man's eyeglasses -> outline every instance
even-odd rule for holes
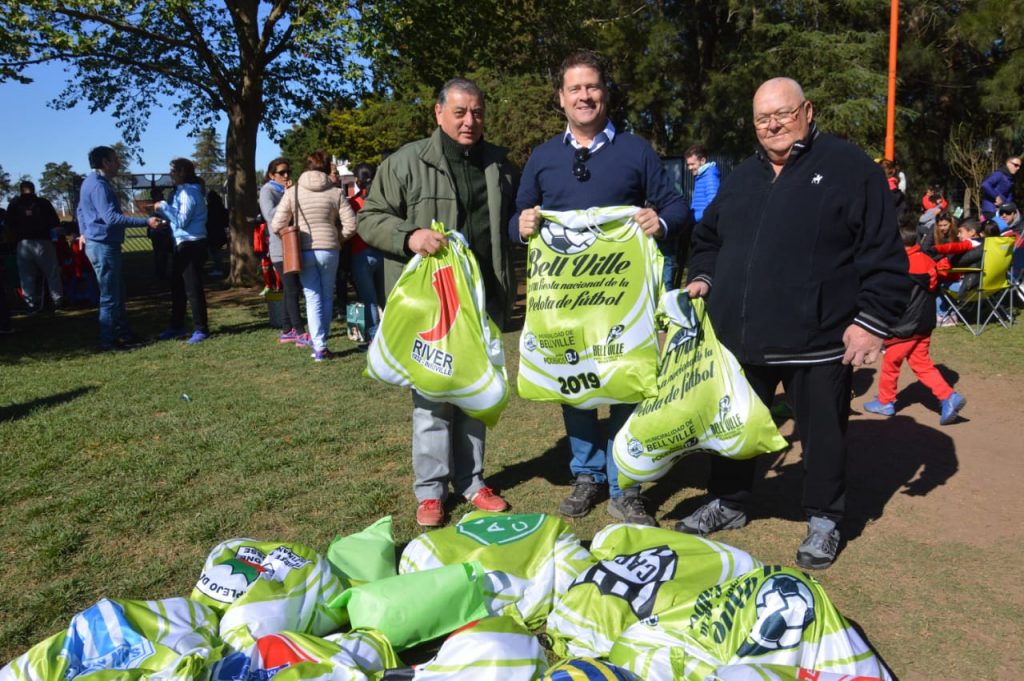
[[[590,176],[590,172],[585,164],[589,160],[590,154],[590,149],[585,147],[575,149],[575,161],[572,168],[573,174],[578,181],[583,182],[589,180]]]
[[[758,129],[764,129],[768,127],[774,119],[779,125],[785,125],[794,122],[797,118],[800,111],[806,103],[806,100],[793,109],[789,110],[781,110],[768,114],[759,115],[754,120],[754,127]]]
[[[1021,167],[1021,162],[1014,162],[1012,161],[1007,164],[1012,167],[1019,168]]]

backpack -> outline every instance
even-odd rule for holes
[[[910,275],[915,281],[907,307],[900,319],[891,329],[894,337],[901,338],[909,338],[915,335],[927,334],[935,328],[936,317],[935,310],[935,293],[929,292],[927,286],[927,279],[925,275]],[[922,278],[926,279],[924,283],[920,283]]]

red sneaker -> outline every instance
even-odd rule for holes
[[[442,504],[439,499],[427,499],[419,503],[416,513],[416,520],[419,525],[425,527],[438,527],[444,524],[444,512]]]
[[[482,510],[488,511],[499,512],[507,510],[508,506],[507,502],[499,496],[489,487],[483,487],[476,492],[469,500],[473,505]]]

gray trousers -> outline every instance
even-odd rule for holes
[[[482,477],[486,426],[480,421],[470,417],[452,404],[435,402],[422,396],[413,390],[412,445],[415,496],[419,502],[429,499],[446,499],[449,479],[455,494],[468,498],[485,486]]]
[[[49,286],[51,296],[55,305],[60,306],[63,300],[63,291],[61,273],[53,243],[49,240],[23,239],[17,243],[17,260],[21,287],[26,305],[30,308],[41,308],[43,304],[41,283],[37,279],[37,272],[41,271]]]

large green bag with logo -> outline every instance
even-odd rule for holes
[[[593,559],[563,519],[545,514],[515,514],[475,511],[466,515],[454,525],[422,534],[411,541],[403,551],[399,570],[404,573],[421,571],[470,560],[479,562],[487,572],[482,588],[491,614],[509,615],[531,629],[537,629],[544,623],[554,604],[555,599],[566,591],[576,577],[594,563]]]
[[[380,327],[369,349],[367,375],[386,383],[413,388],[427,399],[453,404],[492,428],[508,403],[509,391],[499,330],[486,313],[484,287],[477,262],[461,234],[447,230],[435,221],[431,228],[448,236],[448,245],[431,257],[413,256],[388,297]]]
[[[702,299],[689,299],[683,290],[666,293],[659,305],[659,315],[669,326],[658,372],[657,395],[642,401],[614,438],[613,455],[619,468],[619,485],[624,488],[662,477],[680,457],[700,451],[736,459],[745,459],[785,448],[786,442],[779,433],[768,409],[753,391],[735,357],[718,341]]]
[[[144,601],[103,599],[73,617],[67,629],[41,642],[0,670],[0,681],[63,681],[70,679],[97,681],[118,681],[157,678],[173,681],[190,681],[204,678],[208,664],[220,658],[225,649],[217,634],[217,614],[206,606],[184,598],[172,598],[158,601]]]
[[[606,657],[623,631],[638,621],[652,621],[679,602],[688,602],[704,590],[745,573],[761,563],[744,551],[715,541],[666,529],[616,523],[595,534],[590,550],[596,563],[576,577],[568,589],[557,601],[547,621],[547,634],[551,638],[553,651],[560,656]]]
[[[651,681],[701,681],[719,678],[716,671],[726,665],[779,665],[868,678],[891,679],[891,674],[871,647],[837,610],[817,581],[799,570],[777,566],[764,566],[688,596],[678,592],[676,601],[646,621],[638,621],[621,634],[608,656],[609,660]],[[773,676],[754,676],[759,679],[769,679]]]
[[[324,558],[311,548],[295,543],[267,542],[238,538],[221,543],[211,551],[191,595],[192,599],[209,606],[221,614],[220,637],[235,650],[248,648],[260,637],[286,630],[320,636],[337,631],[345,622],[344,613],[328,608],[327,602],[341,593],[343,586]]]
[[[645,235],[633,218],[639,209],[632,207],[610,207],[561,212],[541,211],[542,222],[537,234],[529,239],[527,266],[526,318],[520,340],[519,395],[526,399],[561,403],[587,409],[603,404],[634,403],[656,395],[657,349],[655,310],[662,283],[662,257],[653,239]]]

